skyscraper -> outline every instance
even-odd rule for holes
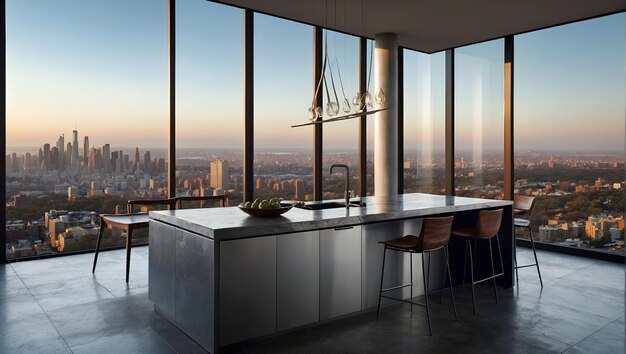
[[[89,155],[89,137],[87,136],[84,137],[83,156],[83,166],[87,166],[88,165]]]
[[[50,144],[46,143],[45,145],[44,143],[43,153],[44,170],[50,170],[51,164],[51,148]]]
[[[111,166],[111,159],[110,144],[105,144],[102,149],[102,153],[103,161],[104,172],[110,172]]]
[[[217,160],[210,163],[210,186],[216,189],[220,189],[223,191],[227,189],[229,185],[230,176],[229,173],[229,165],[227,161],[221,160]]]
[[[140,158],[139,149],[140,148],[136,147],[135,155],[134,166],[134,170],[139,170],[140,168]]]
[[[72,154],[71,165],[72,169],[73,169],[77,170],[79,165],[79,155],[78,136],[78,132],[77,130],[73,130],[73,136],[72,149],[73,147]]]
[[[63,170],[64,166],[65,150],[64,133],[60,135],[56,145],[57,150],[58,160],[56,160],[56,169]]]

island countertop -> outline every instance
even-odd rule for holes
[[[363,198],[364,207],[339,208],[320,210],[307,210],[295,208],[278,217],[265,218],[249,216],[236,207],[163,211],[150,211],[150,218],[218,241],[299,232],[373,223],[402,219],[413,218],[463,211],[508,206],[512,205],[513,201],[508,201],[436,195],[417,193],[389,196],[375,196]]]

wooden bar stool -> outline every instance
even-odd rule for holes
[[[451,233],[466,239],[466,249],[465,256],[469,249],[470,257],[470,264],[473,311],[476,315],[475,285],[485,281],[492,280],[496,301],[498,304],[498,295],[497,291],[496,278],[504,275],[504,268],[502,260],[502,256],[498,233],[501,224],[503,209],[495,210],[480,210],[476,227],[453,230]],[[492,275],[479,280],[474,280],[474,257],[476,252],[472,252],[472,246],[470,240],[473,240],[475,248],[477,240],[484,240],[488,241],[489,246]],[[496,274],[494,264],[495,262],[493,257],[492,242],[493,237],[497,242],[501,266],[501,272]],[[466,259],[463,263],[465,267]],[[464,278],[465,276],[465,268],[464,270]]]
[[[166,199],[157,199],[129,200],[127,203],[127,214],[102,214],[100,217],[100,228],[98,237],[96,243],[94,260],[93,264],[92,273],[96,273],[95,272],[100,246],[105,228],[115,228],[120,229],[126,232],[126,282],[129,283],[130,258],[132,243],[132,239],[133,231],[144,228],[148,228],[149,224],[149,219],[148,212],[133,213],[134,206],[140,205],[147,206],[151,206],[158,205],[165,206],[171,210],[175,209],[177,201],[176,198],[170,198]]]
[[[388,241],[379,242],[385,245],[383,256],[383,263],[380,288],[377,311],[377,320],[380,313],[381,298],[386,298],[398,301],[406,302],[411,304],[411,310],[413,304],[425,307],[426,308],[429,330],[429,334],[432,335],[429,305],[428,304],[428,285],[430,277],[430,254],[435,251],[443,250],[445,259],[445,273],[448,278],[449,285],[455,317],[457,319],[457,314],[451,280],[449,262],[448,243],[453,220],[453,216],[448,217],[424,218],[419,237],[413,235],[409,235]],[[410,283],[389,288],[383,289],[383,283],[386,253],[389,250],[410,253]],[[428,270],[428,274],[426,274],[424,259],[424,255],[422,255],[422,265],[423,281],[425,293],[425,305],[411,301],[413,297],[412,287],[413,283],[412,260],[413,253],[429,253]],[[410,300],[400,299],[384,295],[382,293],[411,286]]]
[[[528,231],[534,256],[535,263],[532,263],[524,265],[518,265],[516,254],[516,242],[514,242],[515,247],[514,258],[516,277],[516,284],[519,284],[518,273],[518,269],[521,268],[536,266],[541,286],[543,288],[543,284],[539,266],[536,252],[535,243],[533,238],[531,226],[534,213],[535,201],[534,197],[519,195],[514,195],[514,212],[516,216],[528,215],[526,218],[514,218],[514,227],[523,229]]]

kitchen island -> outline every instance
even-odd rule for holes
[[[513,247],[512,202],[414,193],[387,197],[363,197],[366,206],[317,210],[293,209],[280,217],[262,218],[249,216],[236,208],[194,209],[150,212],[149,278],[149,296],[157,312],[174,324],[212,353],[218,352],[221,346],[268,335],[375,308],[380,284],[383,247],[378,242],[410,234],[419,234],[422,217],[455,215],[453,227],[473,226],[479,210],[504,208],[500,236],[505,269],[501,284],[507,287],[512,286],[512,257]],[[388,254],[385,270],[385,288],[408,280],[410,271],[408,254]],[[454,283],[462,281],[464,244],[452,237],[450,252]],[[429,289],[435,289],[443,285],[443,267],[434,266]],[[488,258],[478,261],[477,273],[491,267]],[[425,293],[417,277],[413,287],[414,296]],[[421,274],[421,262],[417,258],[412,263],[415,276]],[[409,288],[396,291],[395,296],[409,298]],[[433,255],[433,265],[442,259]]]

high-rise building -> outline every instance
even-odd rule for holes
[[[78,136],[78,132],[77,130],[73,130],[73,137],[72,148],[73,148],[72,152],[71,165],[72,169],[73,169],[77,170],[79,166],[79,151]]]
[[[228,189],[230,177],[229,172],[229,165],[227,161],[220,159],[210,163],[210,186],[215,189],[220,189],[223,191]]]
[[[72,166],[73,156],[73,148],[72,143],[68,142],[67,144],[67,148],[65,152],[65,156],[64,160],[65,164],[64,169],[69,170],[71,170],[73,165]]]
[[[146,152],[144,155],[144,165],[143,170],[149,173],[153,172],[152,171],[151,165],[152,167],[150,151],[146,151]]]
[[[294,198],[297,200],[301,201],[305,200],[306,192],[306,181],[302,180],[303,179],[299,179],[294,182],[295,190]]]
[[[43,153],[44,170],[50,170],[51,168],[51,148],[50,144],[46,143],[45,145],[44,143]]]
[[[60,135],[56,145],[58,158],[57,163],[57,168],[55,169],[62,170],[63,170],[65,157],[65,149],[64,134]]]
[[[89,153],[89,137],[87,136],[84,137],[83,154],[83,158],[82,162],[83,166],[87,166],[88,165]]]
[[[102,149],[103,164],[104,172],[110,172],[111,170],[111,157],[110,144],[105,144]]]
[[[134,166],[134,170],[139,170],[140,168],[140,158],[139,149],[140,148],[136,147],[135,155]]]

